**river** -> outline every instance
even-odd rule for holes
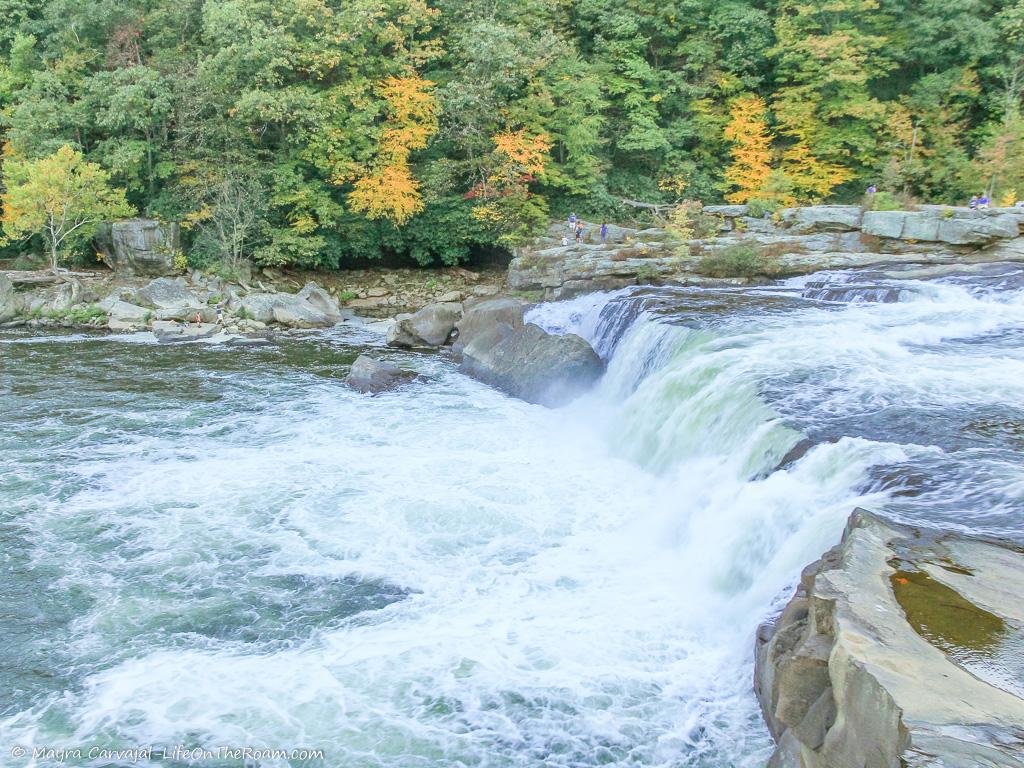
[[[549,329],[580,332],[609,363],[600,386],[567,407],[553,411],[509,398],[459,374],[446,356],[395,352],[364,329],[343,327],[285,338],[273,349],[157,344],[148,338],[0,331],[0,765],[49,765],[7,752],[10,745],[59,749],[237,747],[323,750],[319,760],[265,759],[261,765],[386,766],[762,766],[772,749],[750,686],[755,627],[785,601],[801,569],[837,541],[848,514],[860,504],[904,523],[1024,540],[1024,272],[1004,265],[944,279],[912,280],[885,273],[837,271],[749,289],[639,288],[537,306],[529,317]],[[354,356],[366,351],[419,370],[425,379],[398,392],[368,398],[349,391],[341,380]],[[128,759],[82,759],[63,764],[129,765]],[[210,757],[201,766],[241,765],[237,759]],[[186,765],[173,756],[152,765]]]

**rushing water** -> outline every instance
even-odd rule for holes
[[[323,760],[266,759],[262,765],[385,766],[760,766],[771,750],[751,689],[752,635],[804,566],[835,542],[852,507],[863,504],[904,522],[1024,539],[1024,294],[1020,270],[1003,268],[947,280],[912,281],[863,272],[827,274],[748,291],[637,289],[537,307],[533,321],[586,335],[610,364],[599,388],[562,410],[549,410],[510,399],[458,374],[446,357],[374,351],[425,374],[426,379],[398,392],[368,398],[347,390],[340,380],[354,356],[381,341],[355,328],[291,338],[271,349],[155,345],[140,337],[0,335],[0,765],[50,764],[11,756],[10,745],[73,749],[183,746],[323,749]],[[199,765],[240,765],[239,760],[210,758]]]

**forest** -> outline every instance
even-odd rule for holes
[[[1011,205],[1024,190],[1024,0],[0,0],[0,138],[3,142],[5,254],[44,249],[40,236],[18,225],[11,187],[54,167],[54,157],[81,164],[122,196],[110,210],[181,222],[192,266],[250,260],[259,265],[330,269],[384,256],[430,264],[458,264],[480,250],[515,247],[555,217],[621,218],[629,202],[756,202],[765,207],[858,199],[871,184],[902,202],[962,204],[974,193]],[[69,239],[68,249],[88,259],[88,241]]]

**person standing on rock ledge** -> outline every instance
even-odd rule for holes
[[[608,235],[608,227],[607,222],[603,222],[600,229],[600,241],[602,244],[605,243]]]
[[[578,220],[576,213],[571,213],[568,218],[568,222],[570,231],[575,233]]]

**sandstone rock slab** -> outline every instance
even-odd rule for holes
[[[574,334],[559,336],[548,333],[532,322],[516,330],[499,322],[472,340],[463,350],[461,371],[511,395],[533,403],[556,407],[566,404],[595,384],[604,372],[604,364],[588,342]]]
[[[775,624],[761,626],[757,635],[755,686],[767,723],[779,746],[770,764],[822,768],[926,766],[1023,768],[1024,764],[1024,680],[1014,681],[1013,648],[1021,644],[1024,608],[1018,597],[1024,589],[1024,555],[1016,549],[952,534],[925,538],[917,530],[896,526],[860,509],[851,516],[841,543],[805,570],[797,591]],[[998,670],[1010,658],[1006,675]]]

